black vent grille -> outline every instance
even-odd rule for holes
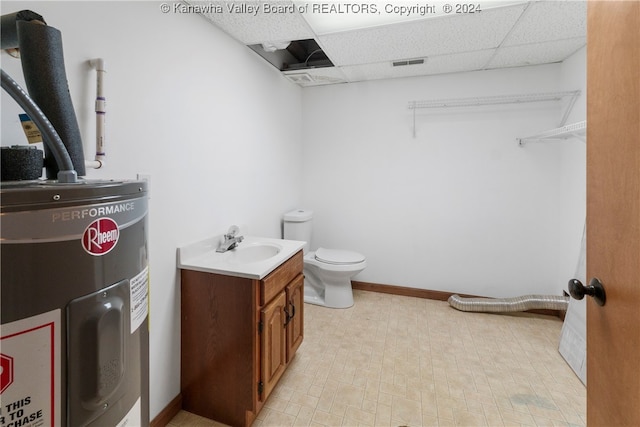
[[[423,57],[419,59],[403,60],[399,61],[395,61],[391,64],[395,67],[413,65],[417,65],[424,64],[425,60]]]

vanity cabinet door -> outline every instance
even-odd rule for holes
[[[286,358],[287,352],[285,326],[286,320],[285,309],[288,304],[285,291],[283,291],[261,310],[262,333],[261,334],[262,339],[261,346],[262,350],[261,367],[263,388],[260,400],[265,401],[285,370],[287,362]]]
[[[286,290],[288,306],[287,309],[288,320],[287,327],[287,363],[292,359],[296,351],[303,341],[304,322],[303,310],[304,312],[304,276],[301,274],[287,286]]]

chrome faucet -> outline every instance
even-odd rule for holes
[[[239,231],[239,227],[232,225],[224,236],[224,240],[219,246],[216,250],[216,252],[223,253],[235,248],[244,238],[243,236],[236,236]]]

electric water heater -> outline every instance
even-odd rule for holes
[[[0,191],[1,323],[1,403],[0,424],[4,427],[33,426],[145,426],[149,424],[148,320],[148,293],[147,198],[146,181],[84,181],[75,185],[43,181],[3,182]]]

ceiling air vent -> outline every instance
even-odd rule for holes
[[[307,73],[297,73],[295,74],[285,74],[285,78],[286,77],[293,82],[298,84],[313,83],[314,79]]]
[[[310,86],[314,86],[330,84],[345,83],[345,80],[334,73],[329,73],[327,74],[323,73],[323,69],[311,70],[308,72],[301,72],[297,71],[293,72],[283,72],[284,76],[291,81],[303,87]],[[333,70],[333,68],[325,68],[324,70]]]
[[[423,57],[419,59],[401,60],[392,62],[393,67],[405,66],[412,65],[417,65],[424,64],[425,60]]]

